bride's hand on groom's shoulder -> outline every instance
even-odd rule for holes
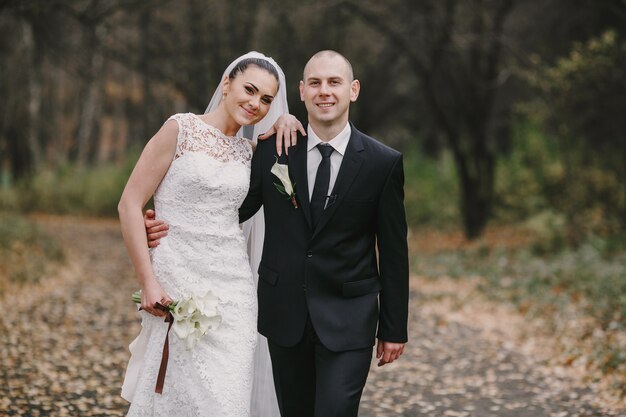
[[[148,247],[153,248],[159,245],[161,238],[167,236],[169,227],[167,223],[162,220],[156,220],[156,215],[154,210],[149,209],[145,212],[144,217],[144,223],[146,231],[148,242]]]
[[[258,137],[259,140],[265,140],[270,137],[276,132],[276,150],[278,155],[281,156],[284,147],[286,154],[288,154],[288,147],[297,145],[297,134],[298,130],[303,136],[306,136],[306,131],[303,126],[297,118],[291,114],[285,113],[279,117],[271,128],[266,132]]]
[[[404,348],[405,343],[401,343],[385,342],[378,338],[376,357],[379,361],[377,365],[380,367],[393,362],[399,358],[403,354]]]

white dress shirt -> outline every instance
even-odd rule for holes
[[[330,175],[329,188],[327,195],[331,193],[337,178],[338,173],[351,135],[351,128],[348,122],[344,128],[337,136],[327,142],[334,150],[330,157]],[[311,199],[318,167],[322,159],[321,153],[316,147],[319,143],[323,142],[315,133],[309,124],[307,128],[308,143],[307,150],[307,171],[309,195],[309,200]]]

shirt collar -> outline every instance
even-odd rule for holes
[[[347,146],[349,140],[351,135],[351,128],[349,123],[346,123],[346,125],[342,131],[339,134],[329,141],[327,143],[333,147],[335,151],[344,156]],[[308,138],[307,147],[307,151],[310,151],[316,147],[322,141],[315,133],[312,128],[310,123],[307,128],[307,134]]]

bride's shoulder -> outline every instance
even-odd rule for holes
[[[195,116],[193,113],[177,113],[172,115],[166,120],[164,124],[169,124],[176,125],[180,131],[186,131],[193,124]]]
[[[179,122],[182,121],[186,121],[191,119],[195,116],[194,115],[193,113],[186,112],[188,113],[177,113],[170,116],[166,121],[174,120]]]

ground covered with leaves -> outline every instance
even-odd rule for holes
[[[505,417],[626,416],[617,403],[611,403],[600,393],[601,386],[589,384],[580,365],[560,366],[551,359],[553,340],[542,335],[520,314],[518,308],[501,301],[486,300],[480,290],[485,281],[479,277],[454,278],[435,273],[413,275],[411,279],[410,341],[403,357],[396,363],[380,368],[373,365],[363,398],[360,415],[364,417],[404,416]],[[128,406],[119,394],[128,355],[127,346],[139,330],[139,320],[128,298],[136,286],[116,222],[57,217],[37,219],[39,223],[61,243],[67,261],[55,273],[36,282],[10,288],[0,299],[1,316],[0,329],[0,414],[12,416],[124,416]],[[428,238],[433,246],[441,244],[437,239]]]

